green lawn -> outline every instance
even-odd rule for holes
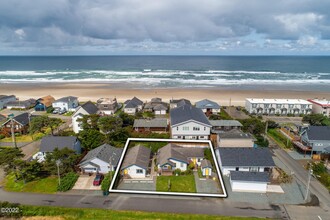
[[[43,136],[47,136],[46,135],[51,133],[51,129],[49,128],[47,128],[44,133],[39,132],[32,135],[24,135],[16,136],[15,139],[16,137],[16,142],[32,142],[32,141],[41,139]],[[12,142],[12,137],[7,137],[5,138],[0,140],[0,142]]]
[[[166,219],[181,220],[189,219],[190,220],[254,220],[261,220],[261,218],[245,217],[237,217],[219,216],[188,214],[161,213],[153,212],[129,211],[122,211],[101,209],[81,208],[68,208],[45,206],[35,206],[21,205],[19,207],[23,216],[44,216],[43,220],[51,216],[56,217],[60,217],[59,219],[83,220],[86,219],[122,219],[124,220],[129,219],[140,219],[151,220],[155,219],[160,220]]]
[[[281,133],[278,129],[269,129],[267,133],[267,135],[271,138],[281,147],[287,149],[292,148],[292,143],[290,139],[288,142],[288,138]]]
[[[44,193],[50,193],[48,194],[56,193],[57,191],[58,180],[57,177],[49,177],[34,181],[28,182],[24,185],[23,179],[15,182],[15,174],[11,174],[6,176],[4,188],[8,191],[19,192],[23,192]]]
[[[196,193],[196,187],[194,177],[194,175],[183,175],[181,176],[158,176],[157,178],[156,187],[156,191],[167,192],[168,192],[168,183],[170,179],[171,187],[170,192],[179,192]]]

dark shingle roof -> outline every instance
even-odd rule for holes
[[[156,111],[157,110],[167,110],[168,109],[167,106],[166,106],[162,104],[160,104],[156,105],[153,109]]]
[[[124,103],[126,104],[125,108],[135,108],[140,105],[143,105],[143,102],[139,99],[135,97],[134,98],[130,100],[127,102]]]
[[[74,148],[74,144],[76,143],[77,139],[77,137],[73,136],[47,136],[42,138],[40,148],[40,152],[53,152],[55,148],[62,149],[66,148],[66,147],[72,150],[76,150]]]
[[[307,134],[309,140],[325,140],[330,141],[330,126],[311,126],[306,130]]]
[[[29,124],[29,113],[25,113],[21,114],[17,116],[16,115],[13,119],[24,126]]]
[[[86,163],[87,162],[95,158],[97,158],[107,163],[109,163],[111,156],[111,164],[115,167],[118,163],[122,153],[123,149],[121,148],[116,148],[107,144],[104,144],[88,152],[85,156],[81,161],[80,164]]]
[[[271,167],[275,166],[271,153],[268,148],[242,148],[244,147],[238,148],[231,147],[225,148],[221,148],[221,147],[215,150],[218,150],[220,154],[220,159],[223,167],[224,166],[235,166],[233,167],[242,166],[260,166]]]
[[[209,160],[205,159],[201,161],[201,166],[202,170],[204,168],[212,168],[211,162]]]
[[[163,118],[156,118],[154,119],[149,120],[147,119],[136,119],[135,118],[133,127],[136,128],[142,127],[155,128],[166,128],[168,126],[167,119]]]
[[[216,109],[220,109],[220,105],[215,102],[211,101],[207,99],[206,99],[196,102],[196,107],[199,108],[203,109],[208,108]]]
[[[171,98],[170,103],[176,103],[179,104],[177,103],[183,104],[187,104],[191,105],[191,102],[189,100],[185,99],[181,98],[183,99],[176,99],[178,100],[174,99],[172,99]]]
[[[81,108],[83,108],[87,113],[92,114],[96,114],[98,110],[97,106],[93,103],[90,101],[87,102],[82,105],[81,104]]]
[[[57,102],[67,102],[78,99],[77,97],[71,96],[66,96],[68,97],[63,97],[59,99],[55,100],[55,104]]]
[[[330,147],[326,147],[324,150],[329,153],[330,153]]]
[[[245,133],[239,130],[234,129],[232,130],[221,133],[218,134],[221,141],[222,138],[223,139],[253,139],[252,135],[248,133]]]
[[[0,95],[0,100],[4,99],[13,98],[17,98],[13,95]]]
[[[190,105],[183,105],[183,106],[172,109],[170,111],[171,126],[173,126],[177,124],[191,120],[193,120],[209,126],[211,127],[211,125],[207,118],[201,109],[196,108]]]
[[[27,99],[29,100],[24,100],[20,101],[18,100],[9,102],[5,104],[6,107],[11,106],[25,106],[23,107],[27,108],[31,106],[36,104],[36,100],[34,99]]]
[[[149,164],[150,159],[151,151],[150,149],[141,145],[137,145],[129,149],[124,159],[121,169],[124,169],[132,165],[136,165],[142,168],[147,169]]]
[[[241,181],[254,182],[269,182],[269,174],[266,172],[250,172],[234,171],[230,171],[230,176],[231,180]]]

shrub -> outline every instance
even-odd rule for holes
[[[181,175],[182,173],[182,171],[178,168],[179,169],[175,169],[173,173],[175,175]]]
[[[54,108],[53,107],[49,107],[49,109],[48,107],[46,112],[48,113],[52,113],[54,110]]]
[[[15,133],[16,138],[17,137],[21,136],[21,133]]]
[[[111,171],[111,174],[110,172],[107,174],[105,176],[101,184],[101,190],[104,192],[108,192],[109,190],[112,179],[115,173],[114,171]]]
[[[5,137],[5,135],[1,134],[0,135],[0,139],[4,139]]]
[[[59,186],[58,187],[58,191],[60,191],[64,192],[69,190],[72,189],[72,188],[77,180],[79,176],[77,173],[71,172],[69,173],[61,179],[61,182]]]

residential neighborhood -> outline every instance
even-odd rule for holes
[[[3,105],[0,133],[0,153],[6,151],[8,156],[24,161],[24,174],[16,171],[21,164],[8,165],[2,163],[7,175],[3,181],[4,189],[12,190],[13,184],[24,188],[33,183],[36,193],[41,178],[45,181],[53,181],[52,193],[67,192],[71,194],[80,193],[88,195],[109,195],[111,181],[115,178],[114,190],[160,193],[164,192],[202,195],[227,195],[226,200],[233,202],[251,202],[259,205],[258,198],[265,203],[292,205],[301,204],[313,200],[305,182],[308,176],[301,179],[289,167],[288,159],[298,164],[294,169],[301,170],[307,173],[311,170],[315,170],[312,178],[329,187],[324,179],[329,175],[330,135],[329,118],[325,112],[314,113],[314,101],[300,100],[291,105],[289,100],[246,99],[247,105],[251,105],[251,109],[240,107],[233,110],[213,101],[206,99],[194,103],[187,99],[171,99],[167,101],[157,97],[144,102],[136,97],[126,101],[115,98],[101,98],[95,101],[80,101],[78,97],[69,96],[56,99],[51,95],[40,98],[19,101],[16,96],[10,96]],[[135,141],[129,144],[124,155],[124,147],[128,139],[132,138],[168,139],[173,141],[159,141],[153,142]],[[13,139],[18,147],[16,153],[10,152],[13,147]],[[58,185],[58,175],[63,183],[70,182],[67,186]],[[245,115],[245,119],[235,118],[236,112]],[[277,112],[285,108],[289,109],[285,116],[282,110],[278,116]],[[38,167],[33,174],[28,167]],[[259,114],[258,108],[268,109]],[[114,175],[118,169],[118,176]],[[213,157],[211,149],[215,152]]]

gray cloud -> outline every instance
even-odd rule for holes
[[[220,50],[247,48],[254,46],[269,48],[282,44],[273,42],[285,40],[292,46],[292,42],[301,47],[312,47],[323,41],[327,42],[330,38],[330,1],[324,0],[281,0],[275,1],[253,0],[248,1],[240,0],[200,0],[169,0],[165,1],[143,0],[96,0],[92,1],[84,0],[33,0],[1,0],[0,5],[0,44],[1,48],[22,47],[43,47],[47,48],[78,47],[122,48],[123,50],[149,48],[166,50],[169,46],[176,50],[184,49],[188,44],[198,50],[198,42],[208,42]],[[272,44],[260,43],[266,39],[273,40]]]

